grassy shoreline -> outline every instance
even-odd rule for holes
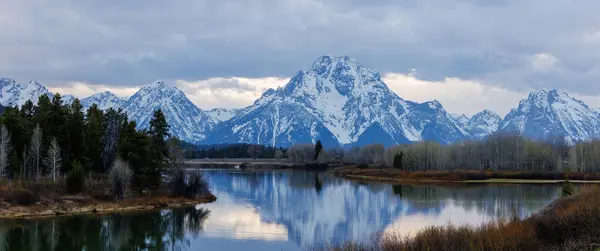
[[[22,205],[10,204],[5,202],[0,205],[0,219],[30,219],[88,214],[103,214],[121,212],[132,212],[191,206],[199,204],[215,202],[216,198],[213,194],[193,198],[162,196],[149,196],[119,201],[105,201],[96,199],[85,195],[73,196],[63,196],[59,198],[51,200],[42,200],[31,205]]]
[[[368,181],[376,181],[406,184],[421,183],[435,183],[474,184],[474,183],[483,184],[560,184],[564,182],[566,176],[562,173],[554,172],[507,172],[485,171],[468,171],[464,170],[442,171],[422,171],[410,172],[394,169],[360,169],[352,167],[343,167],[328,170],[327,173],[337,176],[352,179]],[[600,184],[600,174],[590,173],[568,173],[569,181],[573,183],[590,184]]]

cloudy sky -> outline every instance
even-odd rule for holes
[[[419,101],[438,99],[451,112],[473,113],[485,108],[504,114],[533,88],[558,88],[586,101],[590,105],[600,107],[600,15],[596,15],[600,5],[597,0],[369,0],[170,0],[123,1],[119,0],[90,1],[72,0],[0,0],[0,76],[13,78],[19,81],[36,80],[50,87],[52,91],[68,92],[80,97],[108,89],[122,96],[130,95],[141,86],[160,79],[181,87],[200,108],[227,107],[242,107],[251,103],[267,88],[282,85],[297,71],[308,68],[317,57],[324,54],[352,56],[366,66],[380,71],[387,84],[403,98]]]

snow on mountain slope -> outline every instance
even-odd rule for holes
[[[15,80],[7,78],[0,78],[0,104],[4,106],[22,106],[26,101],[31,100],[35,104],[38,100],[40,95],[47,94],[51,98],[54,96],[49,92],[48,89],[39,83],[34,81],[30,81],[25,84],[17,83]]]
[[[571,97],[567,94],[553,89],[544,89],[531,92],[528,97],[520,102],[518,108],[511,110],[502,122],[500,126],[500,130],[508,132],[517,132],[526,137],[537,139],[551,139],[558,136],[564,136],[566,141],[570,144],[599,137],[600,135],[600,116],[597,111],[589,107],[581,101]]]
[[[327,55],[318,58],[309,70],[297,72],[285,86],[276,90],[270,89],[251,106],[244,109],[230,120],[222,124],[215,134],[208,138],[206,143],[252,142],[256,143],[267,142],[274,145],[313,142],[320,138],[316,135],[326,135],[328,142],[332,144],[336,141],[339,145],[378,143],[385,141],[386,145],[423,140],[436,140],[447,143],[468,138],[454,117],[448,114],[438,102],[417,103],[403,100],[390,90],[380,78],[380,74],[373,70],[362,66],[354,59],[347,57],[335,57]]]
[[[66,94],[61,96],[62,102],[64,105],[68,105],[72,104],[75,99],[75,97],[74,96],[70,94]]]
[[[108,91],[104,92],[98,93],[88,97],[82,99],[81,102],[84,109],[87,109],[96,103],[100,110],[107,110],[110,108],[117,109],[122,107],[127,101],[127,99],[123,99]]]
[[[237,114],[240,110],[241,109],[232,109],[218,108],[214,108],[214,109],[207,111],[205,111],[206,114],[212,118],[212,120],[218,123],[229,120],[230,119]]]
[[[210,133],[216,123],[206,114],[192,103],[181,90],[174,87],[167,86],[163,81],[157,81],[152,84],[143,87],[126,101],[121,108],[127,113],[130,120],[136,120],[138,128],[149,128],[149,123],[153,116],[154,111],[160,108],[163,112],[170,127],[171,134],[178,137],[183,140],[192,143],[197,143],[202,140]]]
[[[464,114],[451,114],[453,118],[455,118],[459,124],[463,126],[463,127],[467,125],[470,120],[471,119]]]
[[[497,131],[500,123],[502,119],[499,115],[493,112],[488,110],[483,111],[478,113],[471,118],[465,125],[465,130],[470,134],[472,138],[477,140],[482,139]]]

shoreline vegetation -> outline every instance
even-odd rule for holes
[[[192,206],[200,204],[214,202],[217,198],[211,194],[192,198],[164,196],[153,196],[130,199],[121,201],[99,200],[92,197],[83,195],[73,196],[64,196],[52,199],[44,199],[32,205],[26,206],[8,204],[0,205],[0,220],[27,219],[35,219],[52,217],[82,215],[82,214],[97,215],[113,213],[132,212],[136,212]]]
[[[381,251],[428,250],[432,251],[475,250],[580,250],[600,250],[600,201],[600,188],[590,185],[581,187],[579,192],[574,195],[567,195],[553,202],[543,210],[525,219],[515,219],[504,221],[489,222],[480,226],[460,226],[450,225],[429,227],[411,236],[404,236],[394,233],[374,236],[371,240],[363,243],[351,242],[338,246],[314,249],[318,250],[345,251]]]
[[[120,109],[101,110],[95,103],[85,111],[78,98],[70,104],[64,104],[61,95],[57,93],[51,97],[44,95],[40,96],[36,104],[29,100],[21,106],[8,107],[0,117],[0,218],[30,218],[65,215],[134,211],[184,206],[215,201],[215,197],[210,191],[208,183],[200,171],[188,171],[184,169],[184,143],[169,133],[170,127],[161,109],[155,110],[151,119],[146,126],[141,127],[134,121],[129,120],[127,114]]]
[[[566,173],[556,172],[530,172],[508,171],[484,171],[464,170],[442,171],[406,171],[389,168],[383,169],[378,169],[372,168],[364,169],[353,167],[341,167],[329,169],[327,173],[335,176],[358,180],[387,182],[396,183],[444,183],[483,184],[487,183],[492,184],[561,184],[568,180],[572,183],[582,183],[587,184],[596,183],[600,184],[600,174],[575,172]]]

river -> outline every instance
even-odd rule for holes
[[[191,250],[300,250],[342,243],[350,240],[365,241],[378,235],[391,233],[410,235],[427,226],[449,224],[461,224],[479,225],[487,221],[517,217],[526,217],[540,210],[557,197],[560,189],[557,185],[482,185],[451,188],[431,185],[410,186],[352,181],[332,176],[301,171],[287,172],[282,171],[242,172],[227,170],[208,170],[203,172],[218,199],[215,203],[199,205],[195,207],[151,212],[119,214],[100,216],[79,216],[38,220],[0,221],[0,250],[61,250]]]

